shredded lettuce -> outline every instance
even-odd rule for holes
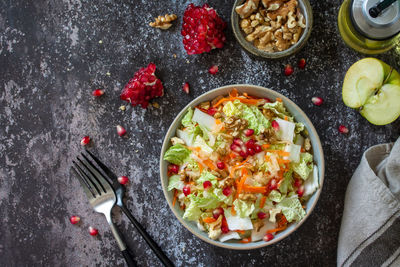
[[[255,134],[258,134],[262,132],[266,129],[270,127],[270,123],[268,120],[256,106],[249,106],[240,102],[239,100],[235,100],[234,105],[240,110],[239,117],[240,117],[247,120],[248,122],[248,128],[255,130]]]
[[[306,126],[302,123],[299,122],[295,123],[295,133],[297,134],[303,131],[305,127]]]
[[[216,176],[207,171],[203,171],[201,174],[201,176],[197,179],[196,183],[201,185],[206,181],[210,181],[214,187],[216,185],[218,181]]]
[[[199,169],[198,164],[190,155],[184,160],[184,163],[187,163],[187,169],[194,171],[197,171]]]
[[[281,194],[281,193],[276,190],[272,190],[268,196],[268,197],[270,200],[278,203],[282,201],[282,200],[285,196]]]
[[[246,201],[240,200],[241,199],[236,199],[233,203],[235,209],[238,213],[241,218],[247,217],[253,212],[254,208],[255,210],[254,203]]]
[[[302,207],[301,203],[298,198],[284,198],[278,205],[277,203],[277,207],[281,208],[282,212],[286,218],[288,222],[296,221],[299,222],[306,214],[306,213]]]
[[[168,161],[171,163],[179,165],[183,163],[186,158],[188,157],[191,152],[188,148],[185,147],[181,144],[177,144],[172,146],[165,152],[164,156],[164,160]]]
[[[198,196],[193,195],[190,195],[191,199],[191,204],[192,202],[195,203],[199,208],[212,209],[213,209],[219,206],[219,201],[217,197],[212,193],[203,192],[203,194],[199,194]]]
[[[213,191],[213,192],[220,202],[222,202],[228,205],[232,205],[233,199],[233,194],[228,195],[230,196],[226,196],[223,194],[223,190],[219,188],[215,188]]]
[[[309,176],[313,169],[313,156],[309,153],[305,152],[307,153],[301,153],[300,156],[300,161],[297,163],[291,163],[291,169],[295,172],[304,180],[306,180]]]
[[[293,179],[292,175],[293,171],[291,170],[287,171],[289,172],[284,173],[284,177],[279,186],[279,191],[283,194],[287,194],[288,192],[293,190]]]
[[[193,146],[198,147],[200,147],[205,153],[210,154],[213,152],[213,149],[209,146],[208,145],[202,137],[198,135],[198,137],[197,135],[193,144]]]
[[[202,213],[201,209],[200,208],[195,201],[193,201],[192,197],[196,197],[192,194],[190,195],[189,196],[190,200],[190,204],[187,206],[183,215],[183,218],[192,221],[197,221],[200,217]]]
[[[167,190],[170,191],[174,189],[182,190],[182,189],[184,186],[184,182],[182,181],[181,180],[179,175],[174,175],[169,178],[169,182]]]
[[[277,115],[277,117],[282,118],[280,119],[285,119],[285,117],[287,117],[289,121],[293,122],[294,121],[286,109],[283,103],[283,102],[276,101],[276,102],[271,103],[267,103],[262,106],[266,109],[269,109]]]
[[[192,108],[189,108],[186,114],[185,115],[182,119],[181,124],[185,127],[187,127],[193,124],[192,119],[194,111]]]
[[[223,109],[224,114],[229,117],[230,116],[239,115],[241,113],[239,109],[234,105],[232,101],[227,102],[224,106]]]

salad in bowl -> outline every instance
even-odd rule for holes
[[[172,206],[181,208],[183,220],[195,224],[199,231],[206,233],[209,239],[220,242],[237,243],[268,242],[281,232],[302,220],[306,215],[306,203],[320,186],[317,167],[314,162],[313,149],[304,124],[295,120],[280,98],[271,99],[255,97],[244,92],[240,93],[234,88],[225,96],[219,96],[210,101],[201,102],[193,108],[189,107],[185,112],[175,133],[175,137],[170,138],[170,145],[162,156],[169,164],[167,168],[168,176],[167,190],[173,193]]]

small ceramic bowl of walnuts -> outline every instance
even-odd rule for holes
[[[308,0],[236,0],[233,7],[231,18],[233,30],[236,38],[243,48],[254,55],[266,58],[279,58],[291,55],[299,51],[305,44],[311,32],[313,19],[311,6]]]

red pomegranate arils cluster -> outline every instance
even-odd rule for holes
[[[121,99],[130,102],[132,106],[141,105],[144,109],[149,105],[149,101],[154,98],[163,96],[164,92],[163,86],[161,82],[155,75],[156,66],[154,63],[150,63],[146,68],[142,68],[137,72],[135,73],[133,78],[126,84],[120,96]]]
[[[249,139],[245,144],[240,138],[235,138],[230,146],[230,149],[235,152],[239,154],[241,157],[245,158],[248,156],[252,156],[262,151],[262,149],[260,145],[256,143],[253,139]]]
[[[184,13],[181,33],[183,37],[183,41],[184,47],[188,54],[188,55],[199,54],[210,51],[215,48],[222,48],[226,39],[225,35],[223,32],[227,25],[218,15],[214,9],[205,4],[201,7],[193,4],[189,4]]]

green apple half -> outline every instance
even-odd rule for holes
[[[391,123],[400,116],[400,74],[395,70],[385,63],[375,58],[365,58],[358,61],[351,66],[347,72],[344,79],[342,94],[344,104],[349,107],[360,109],[361,115],[374,125],[383,125]]]

